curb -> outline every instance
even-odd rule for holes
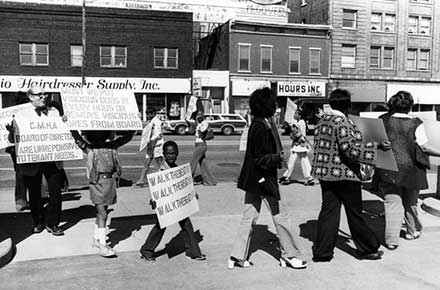
[[[14,254],[14,246],[11,237],[7,233],[0,229],[0,268],[4,266],[10,262],[11,261]]]
[[[440,217],[440,200],[430,197],[425,199],[424,199],[422,204],[421,207],[423,210],[437,217]]]

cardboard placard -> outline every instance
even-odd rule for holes
[[[6,128],[6,125],[11,124],[11,123],[13,119],[14,115],[28,109],[30,110],[32,109],[30,103],[25,103],[27,104],[23,104],[6,108],[0,109],[0,149],[8,147],[12,145],[8,140],[9,132]]]
[[[178,222],[195,213],[199,210],[199,206],[196,197],[189,163],[183,165],[147,175],[147,177],[151,194],[151,198],[156,202],[156,212],[161,229]]]
[[[367,143],[370,142],[376,142],[389,141],[382,119],[364,118],[358,116],[348,115],[349,119],[354,122],[363,135],[363,141]],[[397,171],[398,170],[397,166],[392,150],[384,151],[378,149],[377,154],[376,167],[393,171]]]
[[[68,119],[67,123],[70,130],[142,130],[142,124],[139,113],[134,94],[132,91],[124,90],[104,90],[79,88],[81,89],[65,89],[61,90],[61,95],[64,112]]]
[[[83,159],[83,154],[76,144],[67,126],[60,117],[48,117],[44,118],[19,118],[15,119],[17,129],[14,136],[16,149],[17,159],[17,164],[56,161],[74,160]]]

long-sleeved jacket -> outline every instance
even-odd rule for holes
[[[322,180],[331,181],[349,180],[354,181],[361,181],[360,168],[360,162],[373,165],[376,163],[377,153],[377,143],[362,143],[362,135],[354,123],[345,116],[341,114],[326,114],[319,122],[315,130],[314,145],[314,156],[312,170],[312,175]]]

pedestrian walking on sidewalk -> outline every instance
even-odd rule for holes
[[[200,167],[200,171],[202,179],[199,183],[199,181],[195,182],[196,185],[201,183],[204,185],[213,186],[217,184],[217,182],[215,178],[209,169],[209,165],[206,158],[207,145],[205,136],[209,128],[209,124],[206,119],[204,121],[203,115],[199,114],[196,118],[197,126],[196,125],[195,136],[196,138],[195,143],[195,147],[190,165],[193,178],[194,177],[198,164]]]
[[[185,244],[185,253],[188,258],[198,261],[206,260],[206,255],[202,254],[194,231],[193,226],[189,217],[188,217],[178,222],[180,227],[181,227]],[[140,250],[141,258],[148,262],[155,262],[155,250],[159,244],[165,232],[166,228],[160,228],[159,222],[157,221],[151,230],[144,244]],[[166,141],[163,146],[163,154],[165,158],[165,162],[162,163],[160,170],[165,170],[171,168],[177,167],[176,161],[178,154],[178,145],[173,141]],[[157,207],[154,201],[150,199],[150,204],[153,210]]]
[[[412,95],[408,92],[404,91],[400,91],[391,97],[388,103],[388,108],[390,113],[380,116],[383,121],[388,137],[391,142],[394,155],[397,163],[398,171],[391,171],[383,169],[376,169],[375,173],[379,182],[378,186],[384,195],[385,217],[385,247],[391,250],[395,250],[399,244],[399,238],[403,220],[405,221],[406,239],[411,240],[419,238],[422,230],[422,225],[418,215],[417,204],[420,190],[428,188],[426,173],[426,169],[429,168],[429,162],[428,155],[420,157],[427,161],[423,163],[418,159],[419,154],[423,155],[427,154],[435,156],[440,156],[440,151],[430,145],[421,119],[413,117],[409,114],[414,103]]]
[[[114,132],[110,131],[84,131],[84,138],[76,131],[71,131],[76,143],[87,155],[87,163],[90,194],[90,198],[97,211],[94,234],[92,241],[92,245],[98,249],[100,255],[104,257],[113,257],[117,254],[112,248],[107,245],[106,224],[108,217],[108,206],[115,204],[117,200],[117,183],[116,179],[120,177],[121,173],[121,167],[118,156],[117,148],[129,142],[136,131],[125,131],[123,135],[114,138]]]
[[[292,125],[292,131],[290,137],[292,140],[292,145],[290,151],[291,151],[287,166],[288,168],[280,179],[280,184],[289,184],[292,182],[290,178],[293,172],[296,160],[299,158],[303,175],[306,180],[304,183],[305,186],[314,186],[314,179],[311,175],[311,164],[307,154],[311,148],[311,144],[307,141],[306,136],[306,125],[305,121],[301,117],[301,112],[297,110],[294,115],[294,122]]]
[[[146,146],[145,148],[141,148],[141,151],[146,148],[146,154],[143,168],[140,175],[139,180],[133,185],[136,187],[144,187],[148,186],[148,181],[147,183],[146,177],[152,168],[153,172],[159,170],[163,160],[162,146],[164,142],[163,135],[161,130],[162,122],[157,115],[157,110],[153,107],[146,109],[146,116],[148,123],[144,128],[142,134],[142,139],[140,140],[145,140]]]
[[[285,162],[280,139],[277,129],[272,119],[276,108],[275,98],[270,88],[262,88],[254,91],[250,96],[249,104],[253,120],[249,129],[245,157],[238,181],[237,187],[245,191],[245,207],[238,231],[228,263],[228,268],[241,267],[247,267],[253,264],[248,260],[250,240],[253,226],[259,217],[262,203],[266,204],[272,216],[280,242],[281,252],[280,263],[282,267],[290,266],[297,269],[306,268],[307,262],[302,259],[302,255],[299,245],[299,236],[294,231],[286,205],[280,193],[278,185],[277,170]]]
[[[17,164],[17,169],[23,177],[24,185],[29,191],[29,199],[31,211],[31,215],[34,223],[32,233],[41,233],[44,229],[56,236],[64,235],[63,230],[58,227],[60,220],[62,203],[61,198],[62,176],[60,171],[55,162],[42,162]],[[48,96],[40,86],[32,86],[27,92],[27,96],[29,100],[29,107],[15,115],[12,125],[6,127],[10,131],[9,140],[11,143],[15,143],[14,136],[14,132],[18,129],[15,120],[21,119],[34,118],[43,121],[48,118],[53,117],[57,117],[61,118],[60,112],[53,106],[48,104]],[[41,189],[42,179],[43,174],[47,181],[49,193],[48,204],[45,211],[43,204]]]
[[[362,134],[354,124],[348,119],[347,114],[351,104],[351,96],[347,90],[337,89],[331,93],[329,100],[331,108],[331,113],[326,113],[317,124],[314,142],[314,157],[312,169],[312,174],[319,179],[322,193],[322,204],[318,219],[317,237],[313,246],[313,261],[318,262],[327,262],[332,260],[339,229],[341,204],[343,204],[346,212],[348,223],[352,238],[358,250],[358,259],[368,259],[373,260],[382,258],[383,252],[378,250],[380,243],[372,230],[367,224],[362,215],[362,204],[360,162],[375,166],[377,155],[377,150],[389,150],[391,146],[389,142],[373,143],[363,143]]]

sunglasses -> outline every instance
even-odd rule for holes
[[[45,97],[46,95],[47,94],[40,92],[42,93],[33,94],[31,93],[32,96],[39,97],[40,99]]]

